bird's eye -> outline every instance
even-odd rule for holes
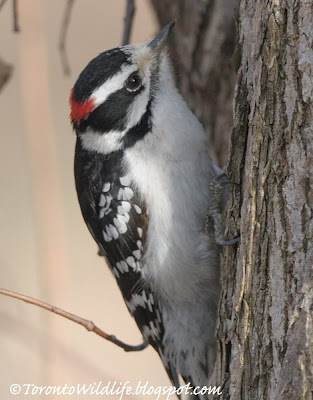
[[[136,72],[131,75],[130,75],[125,84],[126,89],[130,92],[135,92],[139,90],[142,84],[142,80],[140,76],[137,72]]]

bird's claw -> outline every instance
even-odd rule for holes
[[[227,240],[220,240],[216,239],[216,243],[221,246],[230,246],[235,244],[239,242],[240,238],[240,235],[234,238],[235,239]]]
[[[220,210],[224,191],[224,185],[234,185],[239,186],[238,182],[229,181],[224,172],[215,178],[210,184],[210,188],[212,192],[211,204],[209,209],[208,216],[205,226],[205,230],[208,234],[209,230],[209,216],[213,221],[214,229],[216,244],[223,246],[230,246],[236,244],[240,239],[240,235],[234,238],[229,240],[224,240],[223,232],[222,215]]]

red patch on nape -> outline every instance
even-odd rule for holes
[[[92,98],[87,101],[83,103],[78,102],[74,99],[74,95],[73,94],[74,90],[72,88],[69,101],[70,103],[71,109],[71,113],[70,115],[73,122],[79,122],[83,119],[87,117],[95,108],[95,106],[94,99]]]

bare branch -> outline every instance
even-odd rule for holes
[[[5,62],[0,58],[0,91],[1,91],[5,84],[6,84],[12,73],[13,69],[12,65],[8,64]]]
[[[134,0],[127,0],[125,16],[124,17],[124,28],[122,40],[122,45],[125,45],[129,43],[130,39],[133,22],[133,19],[136,11],[135,4]]]
[[[16,32],[20,32],[19,24],[18,5],[18,0],[13,0],[13,31]],[[0,3],[0,11],[1,11],[3,7],[7,1],[8,0],[2,0]]]
[[[67,54],[66,49],[66,39],[68,30],[73,7],[74,3],[75,0],[67,0],[66,6],[61,26],[59,42],[59,48],[61,60],[61,62],[63,69],[65,75],[68,76],[70,75],[70,68]]]
[[[20,32],[19,22],[18,7],[18,0],[13,0],[13,31],[17,33]]]
[[[54,306],[39,300],[15,292],[0,288],[0,294],[18,299],[23,301],[37,306],[59,315],[85,327],[89,331],[93,332],[96,334],[122,348],[127,352],[138,351],[145,349],[149,344],[145,341],[137,346],[129,345],[123,342],[118,339],[113,335],[108,334],[103,331],[98,327],[91,321],[80,317]]]

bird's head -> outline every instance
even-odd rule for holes
[[[91,61],[81,73],[72,89],[70,98],[71,118],[74,128],[82,141],[83,147],[102,153],[109,153],[132,145],[151,130],[151,111],[153,100],[160,85],[159,78],[166,58],[168,38],[175,23],[174,20],[164,28],[152,41],[137,45],[128,45],[103,52]]]

